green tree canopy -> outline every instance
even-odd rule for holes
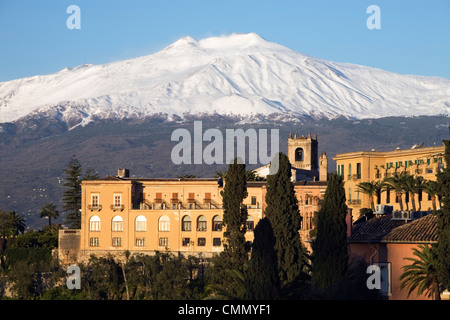
[[[306,248],[302,244],[299,233],[301,225],[301,218],[298,207],[298,201],[295,195],[294,187],[291,178],[291,165],[287,156],[282,153],[278,153],[275,157],[279,157],[277,174],[269,175],[267,179],[266,207],[265,214],[268,218],[271,224],[275,238],[275,249],[277,253],[277,258],[279,273],[279,278],[281,282],[281,286],[285,287],[304,276],[303,272],[307,262]]]
[[[403,258],[412,262],[411,264],[402,267],[403,271],[402,275],[400,276],[401,284],[401,289],[408,288],[408,298],[415,289],[417,289],[417,295],[421,295],[425,292],[428,297],[431,297],[435,300],[440,300],[440,293],[437,266],[437,261],[436,246],[420,245],[416,248],[413,248],[413,253],[416,258]]]
[[[437,221],[438,238],[437,249],[438,263],[437,267],[438,271],[439,280],[444,287],[448,290],[450,290],[450,140],[444,140],[445,150],[444,158],[445,162],[445,168],[437,174],[438,189],[438,193],[441,197],[441,209],[437,211],[438,223]]]
[[[332,174],[329,179],[322,206],[318,214],[317,235],[312,244],[313,254],[312,283],[312,287],[317,294],[330,293],[345,281],[347,277],[348,265],[346,223],[347,207],[345,203],[345,192],[342,178],[336,174]]]
[[[64,186],[66,189],[63,195],[63,210],[67,212],[66,219],[66,223],[72,228],[81,228],[81,215],[80,211],[81,207],[81,180],[82,168],[80,163],[74,156],[69,163],[65,171],[66,176],[65,179]]]
[[[280,283],[277,265],[277,254],[274,247],[276,242],[271,224],[268,218],[266,217],[259,221],[254,230],[254,240],[252,244],[252,250],[245,279],[246,285],[246,293],[245,298],[252,300],[272,300],[280,297]]]
[[[56,204],[55,206],[52,202],[46,204],[41,208],[40,213],[40,217],[43,218],[48,218],[49,224],[50,227],[52,224],[52,219],[56,219],[59,218],[59,212],[57,209]]]
[[[248,215],[246,206],[243,205],[243,200],[248,196],[245,172],[245,164],[239,164],[237,159],[234,159],[233,163],[229,164],[228,170],[226,174],[226,181],[223,191],[221,192],[223,201],[223,224],[226,229],[224,233],[225,242],[224,245],[224,254],[228,257],[231,264],[230,269],[242,270],[243,265],[248,261],[248,249],[245,244],[246,223]]]

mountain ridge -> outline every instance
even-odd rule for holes
[[[357,119],[393,116],[438,115],[448,115],[450,110],[450,80],[436,77],[402,75],[379,69],[347,63],[340,63],[313,57],[266,40],[255,33],[205,38],[198,41],[189,36],[181,38],[162,50],[150,55],[98,65],[84,64],[74,68],[65,68],[54,74],[29,77],[0,83],[0,123],[14,122],[20,119],[42,115],[59,117],[61,121],[84,125],[96,118],[137,118],[159,113],[181,117],[187,114],[199,114],[206,113],[252,117],[259,114],[269,117],[282,113],[290,113],[298,117],[332,118],[340,115]]]

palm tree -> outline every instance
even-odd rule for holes
[[[420,192],[421,196],[419,196],[418,201],[419,206],[418,210],[421,211],[422,202],[421,204],[421,202],[423,198],[423,196],[422,192],[424,188],[425,179],[421,176],[417,176],[415,177],[416,191],[419,192]]]
[[[18,233],[23,234],[26,228],[25,221],[26,221],[22,214],[18,214],[14,211],[10,211],[12,212],[9,212],[9,221],[11,226],[13,230],[13,236],[20,234]]]
[[[376,181],[371,181],[369,182],[362,182],[358,183],[357,187],[357,191],[361,192],[369,196],[369,201],[373,212],[375,210],[374,201],[374,196],[379,188],[379,187]]]
[[[422,186],[424,191],[430,196],[432,203],[432,208],[434,212],[436,209],[436,198],[438,189],[438,185],[436,181],[428,180],[422,184]]]
[[[412,262],[412,264],[403,266],[402,268],[404,272],[400,277],[401,283],[401,289],[408,287],[408,297],[417,287],[417,295],[421,295],[422,293],[426,292],[427,297],[433,297],[434,300],[440,300],[440,290],[436,267],[437,261],[437,256],[434,245],[429,246],[421,244],[416,248],[413,249],[413,253],[417,258],[406,257],[404,259]]]
[[[387,190],[386,188],[386,184],[384,180],[379,180],[375,181],[375,193],[377,197],[378,201],[377,202],[378,204],[381,203],[381,196],[382,192]]]
[[[212,284],[207,286],[207,290],[212,293],[204,300],[242,300],[244,297],[246,292],[245,281],[245,270],[241,271],[236,269],[227,269],[225,272],[229,278],[229,282],[222,284]]]
[[[41,209],[40,212],[40,217],[43,218],[45,217],[48,218],[50,227],[52,225],[51,221],[53,217],[55,219],[59,218],[59,212],[54,204],[50,202],[50,203],[45,204]]]
[[[403,175],[402,183],[403,185],[403,189],[405,193],[409,193],[412,205],[412,210],[416,212],[415,199],[415,195],[418,189],[417,188],[416,180],[413,175],[405,174],[407,175]],[[406,204],[407,206],[407,210],[409,210],[408,205],[408,201]]]
[[[404,192],[404,180],[406,175],[403,173],[399,174],[395,174],[394,176],[388,177],[384,179],[385,184],[393,188],[396,194],[396,198],[400,206],[400,210],[403,211],[403,205],[402,196]]]

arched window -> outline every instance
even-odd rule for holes
[[[123,231],[123,219],[122,217],[117,215],[118,216],[114,216],[112,220],[112,231]]]
[[[92,216],[89,221],[89,231],[101,231],[100,227],[101,225],[101,221],[99,217],[97,216]]]
[[[144,215],[139,215],[141,216],[136,217],[135,224],[135,231],[147,231],[147,220]]]
[[[159,218],[159,231],[170,231],[170,218],[168,216],[164,215]]]
[[[202,215],[198,217],[197,222],[197,231],[206,231],[207,229],[207,220],[205,216]]]
[[[213,219],[212,224],[213,222],[212,229],[214,231],[222,231],[222,217],[218,215],[214,216]]]
[[[301,148],[297,148],[295,151],[295,161],[303,161],[303,149]]]
[[[191,231],[191,220],[190,216],[186,215],[182,218],[182,231]]]

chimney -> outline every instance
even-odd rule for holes
[[[352,217],[352,210],[353,209],[349,208],[347,210],[346,220],[347,230],[347,238],[351,237],[352,231],[352,222],[353,224]]]
[[[129,169],[118,169],[118,177],[121,178],[129,178]]]

